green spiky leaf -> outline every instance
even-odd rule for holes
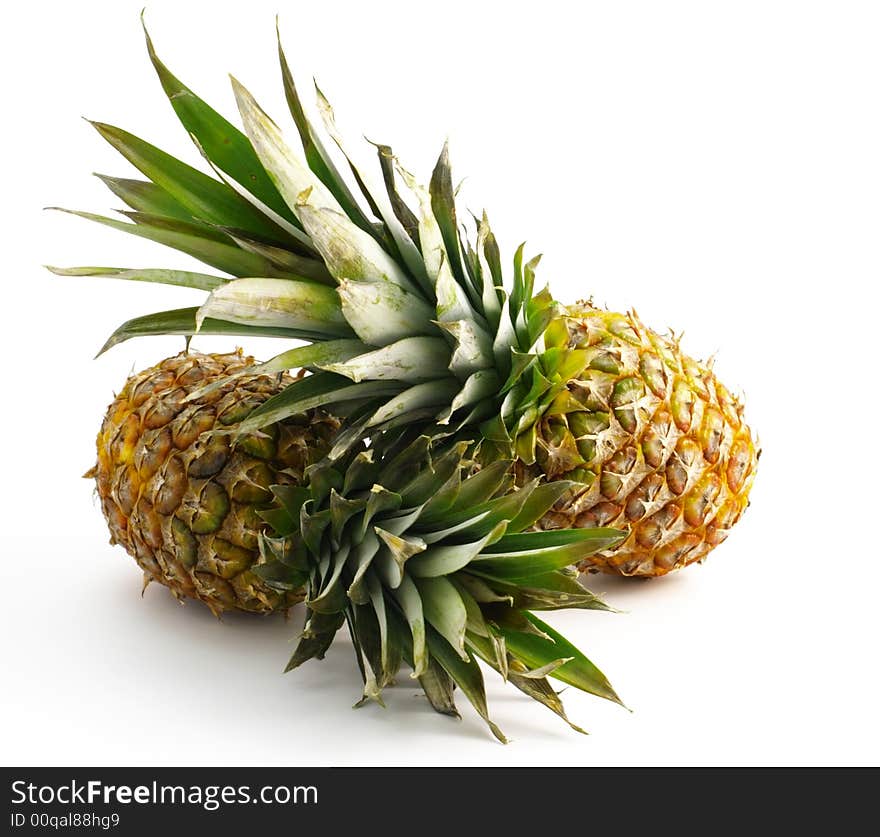
[[[533,614],[526,613],[525,618],[542,633],[548,637],[501,628],[509,648],[529,665],[536,668],[547,664],[561,657],[568,657],[570,661],[555,669],[551,676],[582,690],[622,705],[621,701],[603,673],[581,652],[560,634]]]
[[[99,352],[99,356],[114,346],[134,337],[166,335],[180,335],[191,338],[197,332],[204,335],[219,335],[239,337],[278,337],[296,339],[301,339],[303,335],[295,330],[275,327],[261,327],[227,322],[210,318],[203,321],[197,329],[196,318],[199,308],[192,307],[160,312],[131,319],[119,326],[107,340]]]
[[[99,134],[147,177],[194,217],[207,223],[241,228],[270,238],[281,234],[280,230],[225,184],[214,179],[121,128],[100,122],[91,122]]]
[[[132,179],[111,177],[106,175],[95,175],[109,188],[111,192],[122,200],[133,210],[159,216],[173,218],[191,222],[195,220],[192,213],[171,196],[167,191],[151,182]]]
[[[355,336],[343,315],[337,291],[322,284],[275,278],[250,277],[227,282],[212,292],[208,299],[200,308],[199,321],[208,317],[252,325],[287,328],[315,334],[317,339],[344,338]]]
[[[100,277],[163,284],[197,289],[210,292],[230,281],[225,278],[196,272],[161,269],[135,269],[104,267],[74,267],[66,268],[47,266],[48,270],[58,276],[79,277]]]
[[[235,276],[274,276],[277,271],[269,261],[255,254],[243,251],[232,243],[224,243],[224,235],[208,231],[203,226],[176,220],[144,215],[135,216],[139,223],[132,224],[92,213],[51,207],[57,210],[105,225],[114,229],[159,243],[183,252],[217,269]]]
[[[289,222],[298,223],[267,175],[246,136],[200,98],[169,71],[157,56],[151,39],[144,25],[144,30],[149,56],[165,92],[177,116],[188,134],[194,137],[211,161],[277,213],[286,218]]]

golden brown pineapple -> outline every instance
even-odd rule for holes
[[[299,593],[280,593],[267,587],[250,569],[260,561],[259,534],[267,528],[257,511],[272,499],[271,484],[300,484],[305,468],[325,454],[339,422],[320,410],[298,415],[232,442],[237,426],[252,410],[293,382],[290,375],[241,374],[210,392],[189,398],[197,390],[249,367],[255,362],[239,352],[228,354],[183,353],[130,377],[107,411],[97,440],[98,462],[93,470],[102,507],[111,532],[111,542],[123,545],[144,571],[145,583],[156,580],[169,587],[177,598],[190,597],[203,601],[215,614],[230,609],[267,613],[299,602]]]
[[[712,548],[722,542],[747,505],[759,451],[748,427],[742,421],[742,405],[717,379],[711,369],[682,353],[677,342],[645,328],[635,313],[622,314],[601,310],[582,302],[566,309],[570,347],[588,350],[588,368],[568,385],[568,391],[584,409],[543,418],[538,434],[537,464],[525,470],[524,477],[543,471],[549,478],[569,478],[584,484],[562,499],[540,522],[540,529],[609,526],[631,529],[630,535],[621,546],[595,554],[580,568],[638,576],[659,576],[703,558]]]

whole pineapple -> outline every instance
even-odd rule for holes
[[[257,512],[273,500],[270,485],[300,484],[306,467],[325,453],[339,422],[323,412],[313,411],[267,427],[261,432],[233,438],[240,423],[251,411],[293,381],[290,375],[246,374],[255,361],[239,352],[228,354],[182,353],[130,377],[108,410],[97,438],[98,461],[92,472],[113,543],[122,544],[144,571],[145,584],[155,580],[167,586],[177,598],[190,597],[204,602],[215,614],[231,609],[263,613],[286,608],[301,600],[299,593],[274,591],[251,571],[261,560],[259,536],[268,527]],[[206,392],[196,392],[220,380],[225,383]]]
[[[737,402],[706,368],[681,353],[676,343],[645,328],[634,315],[613,314],[583,304],[565,308],[534,286],[538,258],[526,261],[520,246],[508,277],[486,215],[477,221],[474,241],[461,234],[447,149],[443,150],[426,188],[397,162],[389,146],[378,145],[380,184],[349,157],[360,196],[340,173],[305,114],[283,53],[279,50],[285,92],[305,153],[305,164],[247,90],[235,80],[232,87],[246,131],[242,133],[193,93],[160,62],[148,38],[148,52],[172,106],[219,179],[214,179],[116,127],[96,122],[96,129],[148,178],[144,181],[103,178],[130,207],[130,223],[85,213],[76,213],[119,230],[180,249],[226,275],[155,269],[73,267],[56,272],[166,283],[209,291],[203,306],[151,314],[123,324],[104,347],[145,334],[211,334],[288,337],[313,344],[287,350],[260,368],[261,374],[306,367],[310,372],[243,419],[247,433],[320,405],[353,415],[332,450],[335,459],[350,445],[402,429],[478,442],[483,464],[511,458],[520,477],[567,478],[577,483],[539,524],[546,529],[612,524],[632,530],[624,545],[591,558],[589,567],[629,575],[660,575],[702,558],[723,539],[746,505],[758,454]],[[330,105],[318,91],[318,105],[327,133],[345,154]],[[416,201],[412,209],[400,192],[401,182]]]
[[[677,342],[645,327],[635,313],[621,314],[599,309],[582,302],[567,308],[564,316],[565,340],[571,349],[585,351],[586,369],[567,384],[568,412],[544,414],[537,433],[536,460],[532,466],[519,465],[521,482],[541,472],[551,479],[570,479],[578,483],[537,524],[541,529],[600,526],[627,528],[631,533],[618,547],[597,553],[581,563],[581,569],[618,573],[629,576],[659,576],[704,558],[710,550],[723,541],[748,504],[748,496],[755,475],[759,450],[742,418],[742,406],[715,377],[711,369],[682,353]]]

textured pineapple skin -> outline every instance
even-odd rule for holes
[[[185,596],[203,601],[215,614],[231,609],[262,613],[285,609],[301,600],[299,593],[280,593],[267,587],[251,570],[260,560],[258,535],[269,528],[256,512],[271,501],[270,485],[301,483],[305,468],[326,453],[339,421],[319,411],[292,418],[231,443],[236,427],[252,410],[292,382],[290,375],[240,375],[211,392],[186,401],[195,390],[253,365],[253,359],[238,352],[224,355],[180,354],[130,377],[107,411],[97,438],[98,465],[93,469],[101,505],[111,533],[111,543],[121,544],[144,571],[145,585],[154,580],[166,585],[181,601]]]
[[[538,433],[537,467],[550,478],[569,478],[584,483],[559,501],[538,525],[543,529],[591,526],[613,526],[631,530],[628,539],[615,549],[599,553],[581,564],[579,569],[645,577],[659,576],[700,560],[725,539],[746,508],[760,450],[742,416],[743,406],[717,379],[711,369],[682,353],[676,341],[647,329],[633,312],[625,315],[597,309],[584,302],[567,308],[569,346],[587,351],[588,367],[567,389],[585,409],[544,418]]]

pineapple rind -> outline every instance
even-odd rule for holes
[[[267,586],[252,570],[262,561],[258,538],[268,527],[256,512],[272,500],[270,486],[302,482],[305,469],[328,449],[339,422],[319,411],[272,426],[257,435],[232,440],[239,423],[251,410],[289,383],[289,377],[247,373],[255,361],[238,352],[224,355],[181,354],[130,377],[108,410],[97,439],[98,462],[94,474],[102,509],[111,532],[111,542],[122,545],[144,570],[146,584],[155,580],[170,588],[176,597],[199,599],[216,613],[231,609],[262,613],[288,608],[302,599],[298,591],[279,592]],[[211,383],[222,384],[208,391]]]
[[[583,570],[599,570],[631,576],[659,576],[702,559],[725,538],[746,507],[760,452],[743,418],[743,404],[718,381],[711,368],[683,354],[677,341],[646,328],[635,313],[619,314],[580,303],[567,308],[565,319],[570,347],[586,352],[587,368],[567,386],[578,408],[564,414],[544,415],[539,426],[537,463],[531,467],[520,466],[520,481],[539,473],[578,482],[537,525],[544,530],[580,526],[616,526],[631,530],[627,539],[612,550],[603,550],[580,564]]]

